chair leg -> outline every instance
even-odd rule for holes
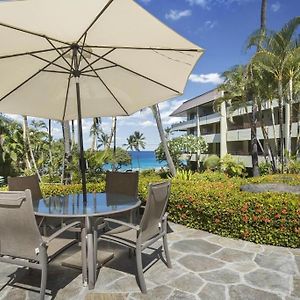
[[[164,250],[166,258],[168,268],[172,268],[172,266],[169,252],[167,239],[167,235],[165,234],[163,237],[163,242]]]
[[[88,278],[87,271],[87,252],[86,235],[86,231],[84,227],[81,232],[81,250],[82,268],[82,279],[84,284],[87,284],[87,276]]]
[[[143,272],[142,257],[142,252],[140,248],[137,248],[136,251],[136,258],[137,270],[139,282],[142,293],[146,294],[147,293],[147,289],[146,286]]]
[[[40,295],[40,300],[44,300],[45,296],[47,281],[47,257],[46,253],[41,253],[41,260],[40,262],[42,267],[41,272],[41,278]],[[47,250],[42,249],[45,251]]]

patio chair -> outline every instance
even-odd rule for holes
[[[9,191],[24,191],[27,189],[31,189],[32,199],[33,202],[37,201],[42,198],[43,198],[39,183],[39,180],[37,175],[31,175],[33,176],[15,177],[8,177],[8,187]],[[47,236],[47,231],[46,227],[45,218],[43,217],[36,216],[36,221],[38,225],[39,228],[43,227],[43,235]]]
[[[137,197],[138,195],[138,186],[139,174],[136,170],[135,172],[106,172],[106,184],[105,189],[106,193],[117,194],[121,194],[123,195]],[[114,218],[120,219],[126,221],[133,222],[133,216],[136,215],[136,212],[132,211],[129,213],[122,213],[114,216]]]
[[[44,299],[46,289],[47,277],[47,264],[52,260],[60,253],[68,247],[74,244],[75,240],[70,239],[56,238],[68,229],[81,223],[75,222],[59,230],[49,237],[42,237],[35,221],[33,209],[31,191],[28,189],[24,191],[4,192],[0,192],[0,262],[8,263],[41,270],[40,299]]]
[[[161,238],[163,239],[163,244],[167,265],[171,269],[171,262],[168,249],[167,238],[167,216],[166,209],[170,192],[170,182],[162,182],[164,183],[150,184],[145,210],[139,225],[136,225],[109,218],[104,219],[105,222],[117,224],[128,229],[125,231],[120,232],[118,228],[110,230],[107,232],[102,234],[99,239],[96,235],[94,240],[97,246],[98,240],[103,240],[112,242],[126,246],[135,251],[136,257],[137,273],[141,290],[145,294],[147,291],[143,272],[142,257],[142,251],[150,246],[155,242]]]
[[[138,181],[139,173],[137,172],[107,172],[106,175],[106,185],[105,189],[106,193],[121,194],[127,195],[130,196],[137,196],[138,194]]]

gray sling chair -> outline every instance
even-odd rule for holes
[[[107,218],[104,219],[105,222],[117,224],[127,228],[129,230],[121,232],[114,229],[102,234],[99,239],[96,231],[93,233],[95,234],[94,239],[96,246],[99,240],[105,240],[126,246],[135,251],[136,257],[137,273],[141,290],[145,294],[147,291],[143,272],[142,257],[142,251],[150,246],[155,242],[161,238],[163,239],[163,243],[167,266],[171,269],[171,262],[168,249],[167,238],[167,215],[166,211],[168,200],[170,193],[170,182],[162,182],[164,183],[149,184],[148,198],[146,203],[145,210],[139,225],[130,224],[118,220]]]
[[[27,189],[31,189],[32,199],[33,202],[43,198],[39,183],[39,180],[37,175],[31,175],[33,176],[15,177],[8,177],[8,187],[9,191],[24,191]],[[40,228],[43,224],[43,235],[47,235],[46,228],[45,218],[43,217],[38,217],[37,215],[36,220]]]
[[[38,269],[42,272],[41,276],[40,299],[44,299],[46,289],[47,277],[47,264],[52,260],[60,253],[76,241],[71,239],[56,238],[68,229],[81,223],[75,222],[57,231],[49,237],[42,237],[40,233],[36,222],[34,216],[32,201],[31,191],[28,189],[24,191],[6,192],[0,192],[0,262],[8,263],[26,267]]]
[[[107,171],[106,174],[106,179],[105,192],[112,194],[119,194],[136,197],[138,196],[138,188],[139,172],[123,172]],[[127,213],[114,214],[114,218],[121,219],[126,221],[127,220],[131,222],[133,221],[134,212],[130,212],[130,215]],[[99,224],[103,222],[103,218],[98,218],[96,222]],[[101,229],[104,227],[100,225],[97,229]],[[119,226],[119,230],[124,230],[121,228],[123,227]],[[108,203],[110,198],[107,198]],[[127,228],[124,229],[127,230]]]

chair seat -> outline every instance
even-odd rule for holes
[[[112,229],[101,235],[101,238],[104,239],[112,240],[117,241],[123,244],[123,243],[133,247],[135,248],[136,244],[137,235],[136,231],[132,229],[128,229],[128,227],[124,226],[119,226],[119,227]]]
[[[50,242],[47,250],[49,261],[53,260],[55,257],[69,247],[76,243],[78,241],[75,239],[57,238],[55,238]]]

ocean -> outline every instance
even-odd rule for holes
[[[167,166],[167,162],[166,161],[162,162],[157,161],[155,155],[154,151],[128,151],[128,152],[132,158],[132,165],[125,166],[120,170],[124,171],[130,169],[136,170],[159,169],[162,167],[166,167]],[[105,166],[105,170],[110,169],[110,166]]]

